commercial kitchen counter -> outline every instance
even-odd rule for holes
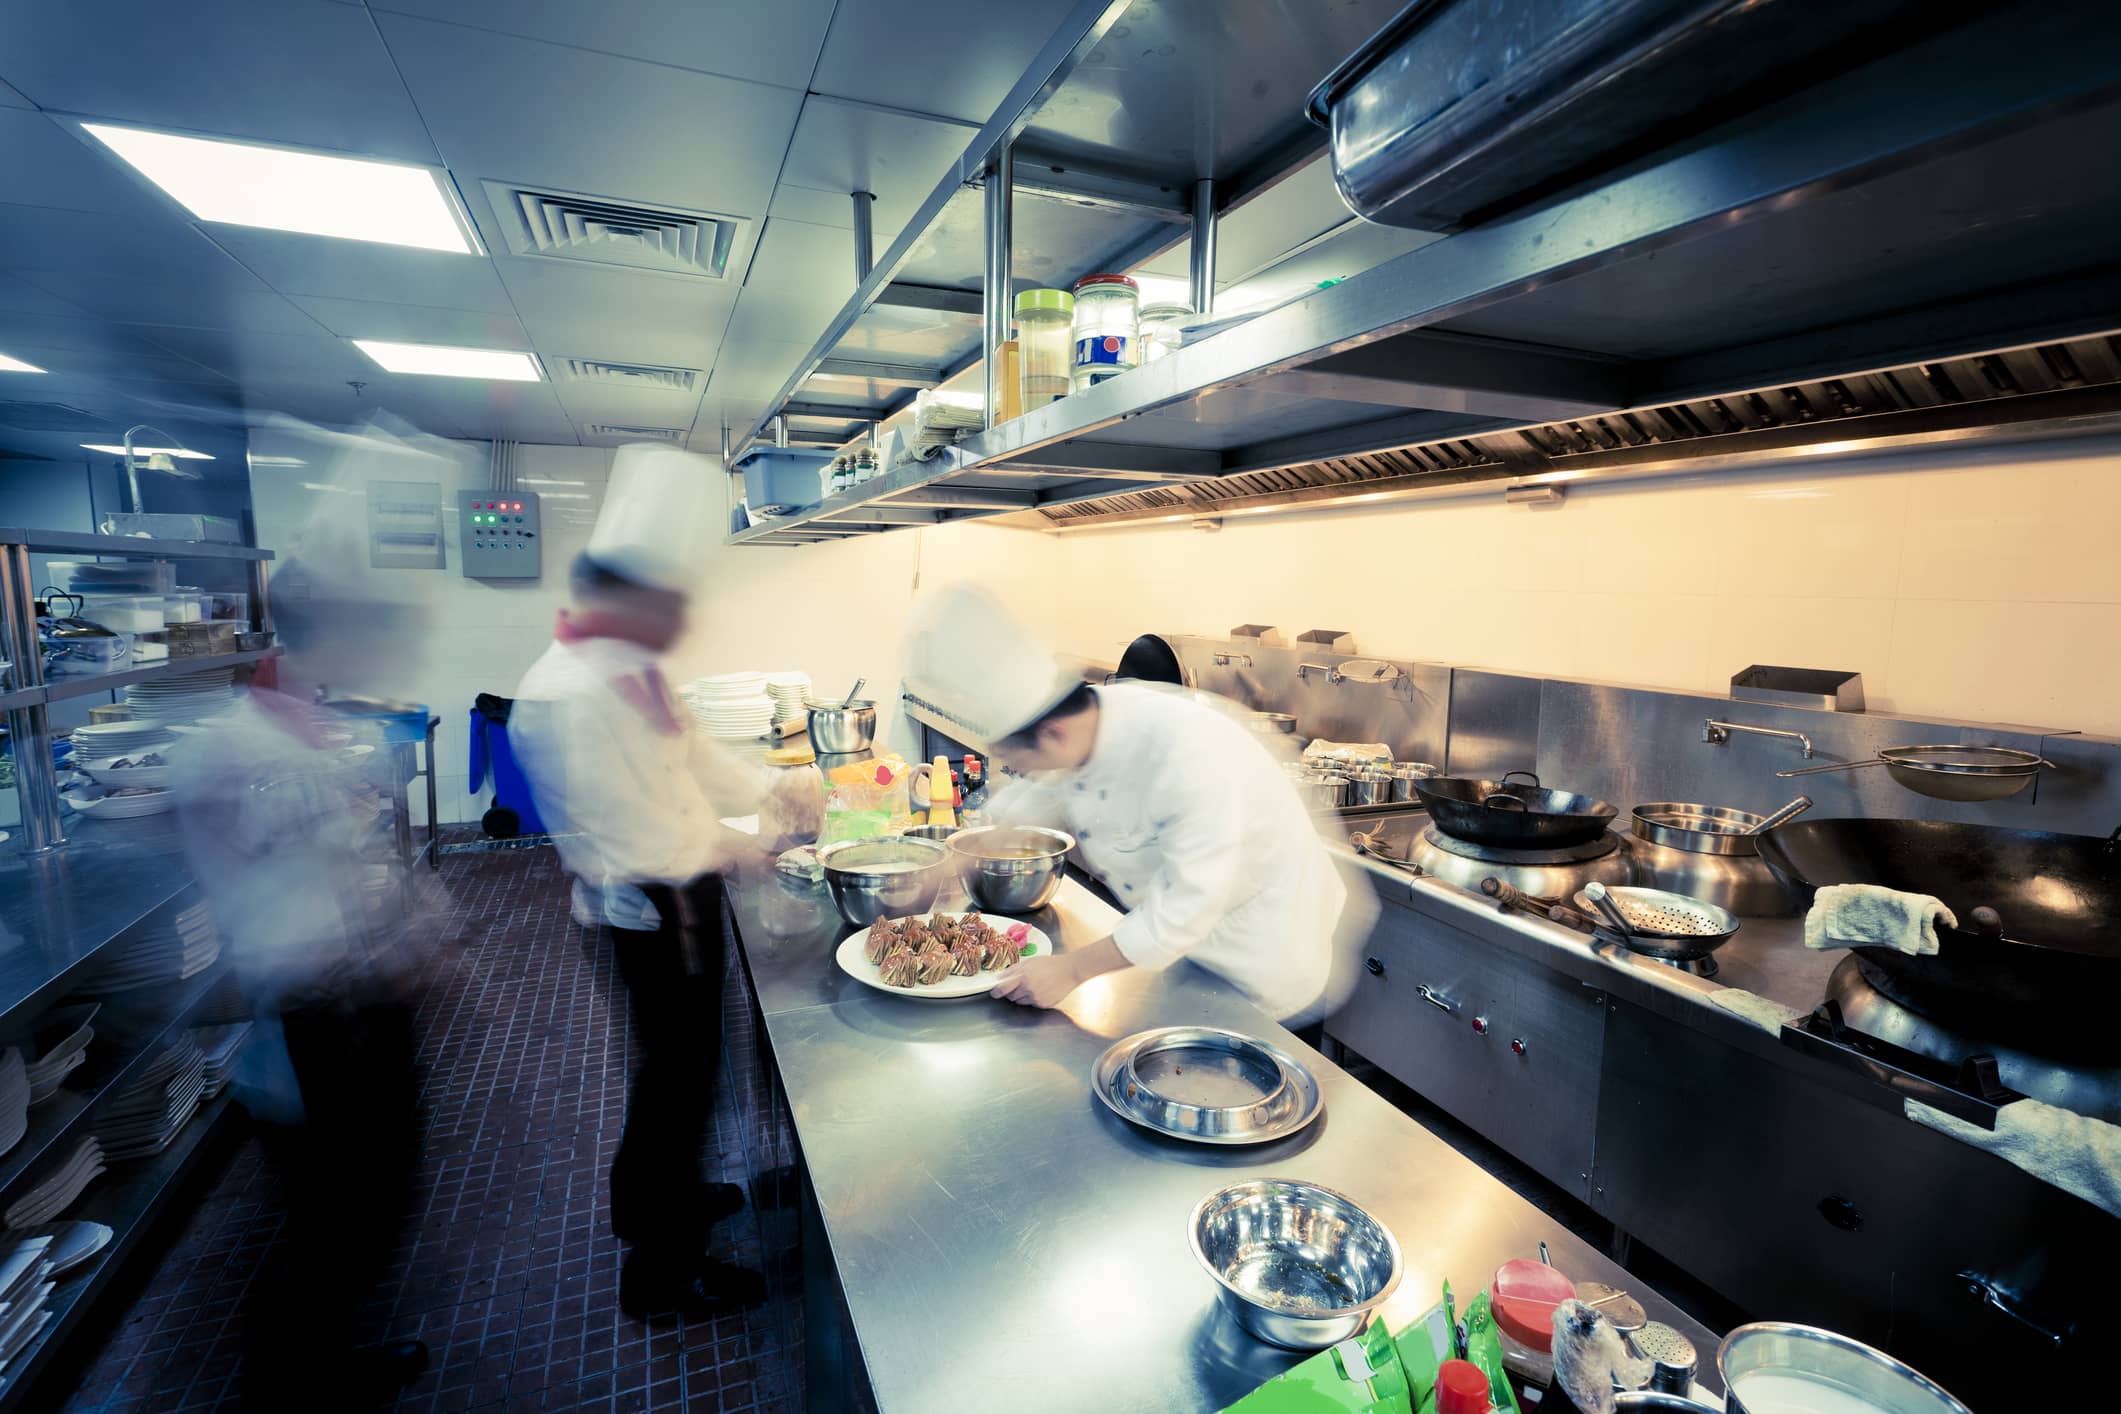
[[[1343,1190],[1392,1228],[1404,1251],[1405,1281],[1381,1314],[1396,1328],[1434,1304],[1447,1277],[1463,1303],[1503,1260],[1536,1255],[1541,1240],[1569,1276],[1626,1287],[1712,1359],[1715,1337],[1476,1165],[1288,1033],[1216,977],[1185,962],[1162,974],[1123,972],[1088,983],[1055,1012],[1026,1010],[982,999],[947,1004],[879,993],[842,974],[831,953],[846,932],[823,888],[762,870],[732,883],[727,901],[871,1388],[885,1413],[987,1408],[1155,1414],[1219,1410],[1302,1357],[1255,1342],[1223,1313],[1187,1242],[1189,1212],[1208,1192],[1249,1177],[1275,1174]],[[1142,1132],[1111,1115],[1089,1091],[1091,1063],[1116,1038],[1174,1023],[1227,1026],[1272,1040],[1315,1068],[1327,1103],[1323,1117],[1303,1134],[1255,1149],[1204,1148]],[[1097,940],[1118,915],[1073,879],[1033,921],[1067,950]]]

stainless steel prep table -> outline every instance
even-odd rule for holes
[[[1716,1339],[1591,1247],[1271,1021],[1232,988],[1187,963],[1159,975],[1127,971],[1088,983],[1061,1011],[1037,1012],[990,1002],[934,1003],[883,995],[841,975],[830,954],[845,933],[823,889],[760,872],[731,883],[728,904],[876,1403],[887,1412],[999,1407],[1115,1414],[1220,1409],[1301,1357],[1258,1344],[1219,1313],[1212,1284],[1188,1250],[1187,1217],[1201,1196],[1250,1175],[1288,1175],[1344,1190],[1392,1227],[1405,1252],[1405,1283],[1383,1314],[1396,1327],[1432,1304],[1445,1277],[1467,1301],[1503,1259],[1536,1254],[1543,1239],[1564,1272],[1625,1287],[1711,1357]],[[1092,1060],[1115,1038],[1149,1027],[1190,1022],[1235,1027],[1291,1048],[1317,1070],[1327,1114],[1307,1133],[1259,1149],[1202,1149],[1139,1132],[1106,1112],[1086,1086]],[[1096,940],[1112,915],[1074,879],[1035,921],[1066,949]]]

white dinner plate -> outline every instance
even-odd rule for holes
[[[882,979],[878,966],[867,959],[864,950],[869,931],[865,928],[849,936],[836,948],[835,959],[841,969],[856,980],[895,997],[935,1001],[958,1000],[985,995],[1006,975],[1006,970],[985,971],[970,977],[952,976],[937,984],[904,988],[889,985]],[[1037,927],[998,915],[982,914],[999,932],[1022,926],[1026,931],[1023,958],[1054,956],[1053,942]],[[947,912],[942,915],[953,920],[966,915]]]

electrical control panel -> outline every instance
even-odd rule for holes
[[[464,576],[474,578],[538,578],[541,564],[541,534],[539,498],[536,494],[476,490],[459,492],[460,562]]]

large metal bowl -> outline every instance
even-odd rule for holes
[[[949,837],[946,847],[960,863],[967,891],[980,909],[1007,915],[1035,910],[1048,904],[1063,882],[1067,853],[1075,847],[1075,838],[1061,831],[1036,827],[1002,826],[961,829]]]
[[[1848,1337],[1820,1328],[1785,1322],[1758,1322],[1737,1327],[1727,1334],[1717,1351],[1717,1365],[1727,1391],[1726,1402],[1730,1414],[1757,1414],[1796,1406],[1787,1397],[1770,1402],[1763,1381],[1783,1385],[1785,1393],[1802,1391],[1806,1385],[1836,1391],[1890,1414],[1971,1414],[1967,1407],[1932,1381],[1895,1358]],[[1745,1404],[1749,1385],[1756,1404]],[[1789,1391],[1785,1381],[1798,1381],[1795,1391]]]
[[[1194,1254],[1217,1283],[1219,1299],[1241,1326],[1258,1338],[1287,1349],[1324,1349],[1362,1330],[1372,1311],[1392,1295],[1402,1276],[1400,1249],[1390,1231],[1347,1197],[1327,1188],[1292,1180],[1269,1178],[1240,1183],[1207,1196],[1193,1211],[1189,1234]]]
[[[846,755],[867,752],[872,746],[876,720],[876,707],[873,701],[858,700],[847,704],[813,705],[808,712],[808,733],[813,750],[823,755]]]
[[[929,910],[949,875],[947,850],[943,844],[927,840],[896,837],[837,842],[816,851],[829,889],[842,917],[855,926],[867,926],[881,919]]]

